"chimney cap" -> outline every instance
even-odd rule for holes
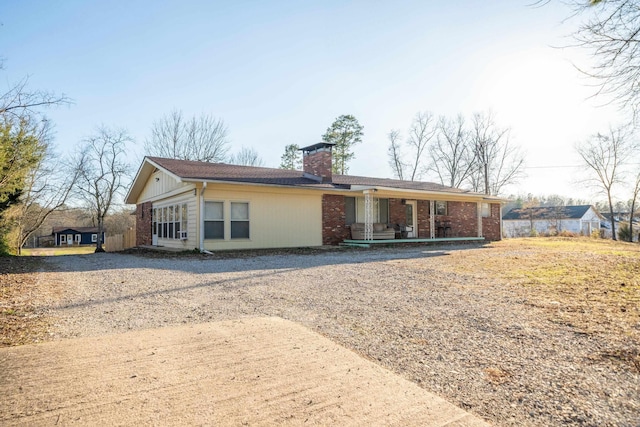
[[[300,148],[300,151],[307,152],[317,151],[323,149],[327,149],[331,150],[331,146],[332,147],[336,145],[335,143],[321,142],[306,147]]]

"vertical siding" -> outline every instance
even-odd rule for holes
[[[144,201],[152,199],[175,190],[185,186],[192,185],[181,182],[177,182],[175,178],[162,171],[156,171],[151,176],[145,185],[145,186],[138,199],[140,201]],[[157,177],[158,181],[155,181]]]

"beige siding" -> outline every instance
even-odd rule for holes
[[[162,195],[176,191],[183,187],[193,187],[193,185],[177,181],[173,176],[161,171],[156,171],[151,176],[147,182],[137,202],[140,203],[152,200]]]
[[[212,250],[291,247],[320,246],[322,242],[321,193],[296,189],[284,190],[258,186],[250,187],[215,185],[209,184],[205,192],[205,201],[223,201],[225,212],[225,240],[205,240],[205,249]],[[250,230],[250,239],[230,239],[230,202],[249,202]]]
[[[163,238],[158,238],[158,246],[168,247],[187,250],[191,250],[195,248],[199,248],[199,242],[197,234],[197,213],[198,205],[196,196],[194,196],[193,191],[191,191],[172,198],[163,199],[162,201],[153,203],[153,208],[160,208],[171,205],[187,203],[187,212],[188,216],[187,231],[188,240],[186,240]]]

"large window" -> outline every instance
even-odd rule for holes
[[[364,197],[345,197],[345,216],[346,226],[356,222],[361,223],[365,223],[365,201]],[[389,223],[389,199],[383,199],[373,198],[373,223]]]
[[[231,202],[231,238],[236,239],[243,238],[247,239],[250,237],[249,230],[249,204],[245,202]]]
[[[446,215],[448,214],[447,203],[446,201],[435,201],[435,215]]]
[[[204,239],[224,239],[224,202],[205,202],[204,223]]]
[[[188,220],[188,211],[186,203],[182,203],[163,207],[154,208],[152,212],[152,233],[160,238],[169,239],[186,239],[186,235]]]

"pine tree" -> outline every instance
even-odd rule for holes
[[[333,151],[333,157],[332,172],[338,174],[346,174],[348,171],[348,163],[356,157],[351,148],[362,141],[363,131],[363,127],[353,115],[342,115],[335,120],[322,137],[323,142],[335,144]]]
[[[300,151],[300,147],[296,144],[290,144],[285,147],[285,151],[281,158],[280,169],[299,170],[302,168],[302,156]]]

